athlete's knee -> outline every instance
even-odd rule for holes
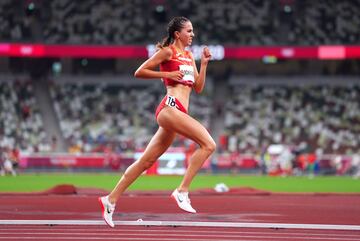
[[[207,152],[212,153],[216,150],[216,145],[215,141],[211,138],[210,139],[206,141],[204,145],[201,147],[207,151]]]
[[[152,167],[155,162],[156,161],[153,162],[150,161],[146,162],[144,166],[146,170]]]
[[[128,176],[129,174],[130,169],[134,169],[138,170],[142,172],[150,168],[156,161],[156,159],[147,160],[141,159],[135,162],[129,167],[128,167],[124,173],[124,176]]]

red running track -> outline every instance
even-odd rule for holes
[[[353,241],[360,240],[360,233],[357,231],[329,231],[325,232],[322,230],[303,230],[281,229],[277,230],[267,229],[249,229],[217,228],[173,227],[156,227],[128,226],[116,227],[112,229],[105,226],[68,226],[64,225],[60,226],[42,226],[24,225],[20,227],[16,226],[5,226],[0,226],[0,240],[94,240],[135,240],[168,241],[176,241],[180,240],[193,241],[204,240],[231,241],[235,240],[248,241],[276,241],[280,240],[287,241],[310,241],[328,240],[337,241]]]
[[[178,209],[169,197],[170,191],[151,194],[147,193],[130,193],[120,199],[113,220],[120,221],[135,221],[139,219],[146,221],[176,221],[199,222],[224,222],[257,223],[301,224],[352,225],[360,225],[360,195],[302,194],[273,194],[261,192],[247,193],[240,192],[227,194],[217,194],[202,192],[193,193],[191,197],[193,206],[198,210],[197,214],[184,213]],[[116,226],[113,230],[105,225],[10,225],[2,224],[0,228],[0,240],[160,240],[270,240],[296,240],[360,240],[360,231],[300,229],[232,228],[205,227],[135,226]],[[0,194],[0,220],[87,220],[100,221],[101,217],[97,196],[84,193],[68,195],[41,194],[37,195],[22,195]]]

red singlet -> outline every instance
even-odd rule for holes
[[[173,53],[171,59],[165,62],[160,64],[160,71],[170,72],[179,70],[184,73],[183,79],[180,81],[176,81],[168,78],[164,78],[162,79],[166,87],[167,85],[173,86],[177,84],[181,84],[186,85],[192,87],[195,81],[194,74],[193,60],[191,55],[189,51],[185,51],[184,53],[181,53],[177,51],[174,45],[169,46]]]

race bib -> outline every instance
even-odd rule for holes
[[[195,82],[194,75],[194,70],[193,66],[187,65],[180,65],[179,68],[180,71],[184,74],[183,79],[186,82],[190,82],[194,83]]]
[[[175,97],[171,96],[168,95],[166,100],[165,104],[171,107],[176,108],[176,101]]]

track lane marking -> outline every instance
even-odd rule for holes
[[[40,237],[44,235],[57,236],[71,236],[69,237],[78,236],[91,237],[95,236],[102,237],[110,236],[115,237],[127,237],[138,236],[143,237],[150,236],[154,236],[154,234],[134,233],[127,233],[129,234],[119,233],[113,234],[107,233],[95,233],[97,232],[91,233],[92,232],[86,233],[77,233],[45,232],[28,232],[19,234],[19,237],[26,237],[27,235],[34,236],[38,236]],[[176,233],[166,234],[166,238],[175,237],[190,238],[209,238],[210,241],[216,238],[231,238],[229,239],[238,238],[243,238],[272,239],[276,238],[277,239],[288,239],[288,236],[279,236],[275,234],[270,236],[266,234],[262,234],[250,235],[223,235],[219,234],[217,235],[212,234],[208,235],[204,234],[182,234],[180,235]],[[301,239],[305,238],[308,240],[352,240],[356,241],[360,239],[359,238],[327,237],[312,237],[299,235],[291,236],[291,239]],[[12,232],[5,232],[0,235],[9,235],[13,236],[15,234]]]
[[[170,226],[203,227],[236,228],[275,228],[308,229],[335,230],[360,230],[360,225],[340,225],[318,224],[298,224],[276,223],[256,223],[234,222],[198,222],[176,221],[144,221],[140,222],[136,221],[117,221],[113,222],[117,225],[138,226]],[[26,224],[35,225],[105,225],[104,221],[90,220],[0,220],[0,225],[28,225]]]
[[[358,237],[360,240],[360,231],[358,235],[354,234],[350,234],[330,233],[329,232],[323,233],[317,233],[305,234],[293,232],[283,232],[283,230],[274,230],[273,232],[253,231],[254,232],[248,231],[237,231],[215,230],[161,230],[139,229],[118,229],[120,228],[110,229],[106,227],[103,229],[92,229],[90,230],[98,234],[102,231],[108,233],[112,233],[116,234],[118,232],[124,233],[128,232],[131,233],[135,231],[140,232],[146,232],[159,234],[176,233],[200,233],[229,234],[258,234],[260,233],[266,235],[292,235],[315,236],[330,236],[351,237]],[[2,231],[16,230],[17,232],[26,231],[50,231],[50,230],[58,232],[62,231],[68,233],[73,233],[74,231],[78,232],[80,231],[88,233],[89,229],[85,228],[82,229],[74,228],[67,229],[59,228],[59,226],[52,226],[48,228],[36,228],[38,227],[30,228],[21,228],[17,227],[11,228],[0,228],[0,234],[2,234],[1,230]]]

